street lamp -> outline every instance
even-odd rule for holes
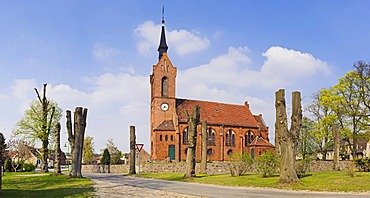
[[[67,162],[68,171],[69,173],[69,162],[68,158],[69,150],[69,144],[66,142],[64,146],[66,148],[67,148],[66,158]]]

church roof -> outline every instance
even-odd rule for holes
[[[260,136],[256,136],[256,137],[250,144],[250,146],[259,146],[270,147],[274,147],[274,146],[262,137]]]
[[[267,131],[267,130],[266,126],[267,127],[263,119],[261,114],[259,115],[254,115],[254,119],[255,118],[257,122],[259,127],[260,127],[260,131],[265,132],[263,131]]]
[[[240,105],[228,104],[214,102],[194,100],[184,99],[176,99],[176,106],[179,122],[186,122],[186,118],[183,111],[187,110],[190,115],[192,113],[193,109],[196,105],[200,106],[200,121],[207,121],[208,125],[209,124],[245,127],[257,128],[258,124],[255,118],[252,114],[248,107],[244,105]]]
[[[156,128],[153,130],[162,131],[170,131],[170,130],[174,131],[175,129],[174,125],[172,120],[166,120],[164,121]]]

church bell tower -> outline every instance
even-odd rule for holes
[[[165,22],[164,17],[162,11],[162,23],[160,39],[158,50],[159,55],[158,58],[159,59],[157,64],[153,66],[152,74],[150,75],[151,97],[150,123],[151,137],[151,155],[153,159],[162,158],[156,151],[163,148],[159,148],[161,144],[160,142],[163,135],[159,132],[156,131],[159,126],[164,123],[170,123],[172,121],[174,112],[176,107],[175,91],[176,87],[176,81],[177,69],[172,63],[167,55],[168,45],[167,47],[165,32]]]

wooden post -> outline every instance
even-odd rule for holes
[[[136,174],[135,165],[135,161],[136,147],[135,149],[136,143],[135,126],[130,126],[130,159],[129,174]]]
[[[341,170],[340,169],[339,166],[339,155],[340,143],[339,138],[340,140],[340,130],[338,125],[335,125],[332,130],[334,141],[334,148],[333,165],[333,169],[337,171]]]
[[[202,174],[206,174],[207,160],[207,146],[208,138],[207,127],[207,123],[208,122],[204,121],[202,123],[202,145],[201,149],[202,149],[201,155],[202,153],[201,160],[200,173]]]

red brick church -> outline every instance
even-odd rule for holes
[[[208,133],[207,159],[219,161],[229,160],[229,155],[235,153],[249,153],[253,158],[269,150],[273,151],[274,146],[269,143],[268,135],[269,129],[263,121],[262,115],[253,115],[249,108],[248,101],[242,105],[228,104],[215,102],[176,98],[176,81],[177,69],[172,63],[167,54],[168,47],[166,42],[164,20],[162,20],[162,25],[160,43],[158,48],[159,56],[159,60],[157,64],[153,66],[153,70],[150,76],[151,94],[150,126],[151,158],[154,161],[165,160],[168,156],[171,160],[180,161],[185,161],[187,150],[187,123],[184,114],[184,109],[191,113],[197,104],[200,108],[200,121],[207,121],[208,127],[207,133]],[[201,160],[201,125],[199,124],[197,128],[197,143],[196,160]]]

